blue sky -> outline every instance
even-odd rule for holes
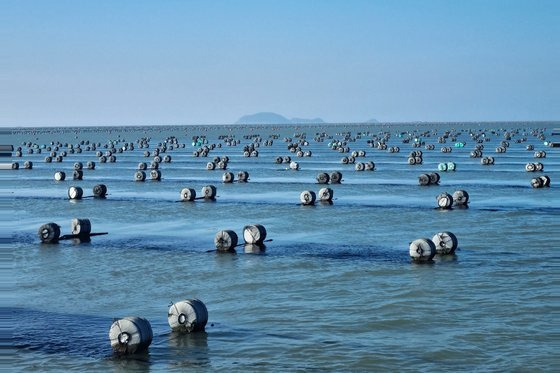
[[[241,1],[118,1],[49,1],[1,0],[0,5],[0,126],[46,125],[105,125],[227,123],[235,122],[240,116],[260,111],[273,111],[289,117],[320,117],[329,122],[362,121],[373,118],[383,121],[447,121],[560,120],[560,1],[451,1],[334,1]]]

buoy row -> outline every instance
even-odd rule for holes
[[[374,162],[370,161],[364,163],[363,162],[359,162],[355,164],[355,170],[358,171],[363,171],[365,170],[370,171],[374,171],[375,167],[375,166]]]
[[[527,163],[525,167],[525,170],[528,172],[534,172],[538,171],[539,172],[544,170],[544,166],[542,163],[538,162],[536,163]]]
[[[158,169],[154,169],[150,170],[150,179],[153,181],[161,181],[162,174],[160,170]],[[134,181],[140,182],[144,182],[146,179],[146,172],[142,170],[139,170],[135,172],[134,177]]]
[[[106,232],[100,233],[91,233],[91,223],[89,219],[80,219],[76,218],[71,220],[71,234],[67,235],[61,236],[61,227],[57,224],[52,222],[41,225],[38,231],[39,237],[42,243],[52,244],[57,243],[61,240],[77,238],[83,241],[89,241],[91,236],[108,234]]]
[[[544,151],[537,151],[534,153],[534,157],[537,158],[546,158],[546,152]]]
[[[216,198],[217,188],[213,185],[205,185],[201,190],[201,195],[200,199],[213,200]],[[182,202],[189,202],[193,201],[197,199],[195,190],[192,188],[183,188],[180,192],[180,197]]]
[[[539,188],[546,187],[550,187],[550,179],[548,176],[544,175],[539,177],[531,179],[531,184],[533,188]]]
[[[310,206],[315,204],[317,197],[314,191],[307,190],[300,193],[300,203],[305,206]],[[333,197],[334,197],[334,193],[333,189],[329,188],[321,188],[318,193],[320,202],[328,203],[332,203]]]
[[[451,209],[453,205],[460,207],[467,207],[469,200],[469,195],[466,191],[462,190],[458,190],[451,195],[446,192],[439,194],[436,198],[438,208],[443,209]]]
[[[438,171],[446,172],[447,171],[455,171],[456,169],[456,164],[453,162],[442,162],[438,164]]]
[[[248,225],[243,228],[243,237],[245,244],[262,246],[266,239],[267,233],[265,227],[259,224],[252,225]],[[238,237],[235,231],[231,230],[221,230],[215,235],[214,240],[215,247],[219,251],[232,251],[238,244]]]
[[[425,174],[421,174],[418,178],[419,185],[423,186],[432,185],[438,185],[440,180],[440,176],[439,174],[434,172],[435,173]]]
[[[84,193],[82,188],[78,186],[71,186],[68,190],[67,195],[70,200],[78,200],[83,198]],[[106,198],[107,193],[107,189],[106,185],[102,184],[96,184],[92,189],[94,199],[95,198]]]
[[[114,352],[119,355],[124,355],[138,353],[147,349],[150,345],[153,339],[153,331],[151,325],[147,319],[139,317],[124,317],[113,322],[109,330],[109,338],[111,346]],[[200,332],[204,331],[208,320],[208,312],[206,307],[203,302],[197,299],[188,299],[172,303],[168,311],[167,318],[169,326],[173,332],[184,333]]]
[[[490,156],[485,156],[481,158],[481,164],[484,165],[494,165],[494,158]]]
[[[424,238],[417,239],[411,242],[409,246],[409,255],[414,262],[430,262],[436,254],[443,255],[453,255],[458,246],[458,241],[456,236],[452,232],[444,231],[445,232],[440,232],[434,235],[432,239]]]

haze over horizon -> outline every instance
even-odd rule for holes
[[[242,117],[264,111],[277,113],[288,118],[321,118],[326,122],[362,122],[374,118],[382,122],[435,121],[543,121],[560,120],[560,1],[403,1],[324,1],[315,3],[298,1],[118,1],[25,1],[3,0],[0,6],[0,126],[77,125],[127,125],[233,123]]]

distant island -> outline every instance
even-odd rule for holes
[[[282,115],[276,113],[270,112],[259,112],[257,113],[243,116],[236,121],[235,124],[317,124],[326,123],[324,120],[318,117],[312,119],[295,117],[290,119]],[[380,123],[377,119],[370,119],[359,123],[375,124]]]
[[[295,118],[289,119],[279,114],[271,112],[261,112],[253,114],[243,116],[234,124],[309,124],[326,123],[320,118],[309,119],[303,118]]]

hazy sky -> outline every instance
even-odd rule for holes
[[[384,121],[560,120],[560,0],[498,1],[449,0],[383,1],[334,0],[314,1],[212,1],[36,0],[0,0],[0,125],[89,125],[231,123],[243,115],[261,111],[273,111],[289,117],[320,117],[329,122],[362,121],[373,118]]]

